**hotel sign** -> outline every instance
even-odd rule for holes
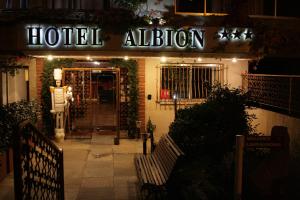
[[[127,32],[124,38],[124,47],[143,48],[168,48],[175,47],[179,49],[183,49],[188,47],[198,49],[203,49],[204,43],[205,30],[199,29],[194,28],[189,30],[180,29],[176,30],[168,28],[161,29],[157,28],[149,29],[143,28],[139,28],[135,30],[131,30]]]
[[[94,26],[77,25],[77,26],[66,26],[27,25],[26,28],[27,47],[32,48],[104,48],[104,42],[102,37],[103,33],[100,27]],[[206,44],[206,30],[203,28],[177,29],[165,28],[138,28],[131,30],[124,34],[123,41],[119,41],[122,48],[140,49],[170,49],[174,48],[179,50],[183,50],[187,48],[198,50],[203,50]],[[223,28],[217,33],[220,42],[226,40],[233,41],[244,41],[252,39],[252,33],[247,29],[244,30],[235,28],[230,31]]]
[[[103,42],[101,38],[101,30],[99,27],[77,26],[76,27],[64,26],[59,27],[53,26],[48,26],[31,25],[27,26],[26,25],[27,45],[32,48],[37,47],[47,47],[51,48],[62,47],[103,47]]]

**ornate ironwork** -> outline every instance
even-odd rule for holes
[[[64,182],[63,159],[63,151],[57,147],[54,143],[37,130],[28,120],[20,124],[18,133],[16,134],[14,142],[14,173],[15,195],[15,199],[20,200],[20,199],[47,200],[64,200]]]
[[[268,106],[273,107],[286,111],[290,114],[300,114],[300,92],[299,94],[300,86],[300,76],[276,75],[251,74],[245,74],[247,75],[243,75],[243,88],[249,91],[250,96],[251,100],[259,103],[260,104]]]

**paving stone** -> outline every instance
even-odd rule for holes
[[[64,160],[65,162],[71,160],[72,162],[75,158],[77,162],[78,161],[85,161],[87,158],[90,151],[91,150],[83,150],[79,149],[79,150],[72,149],[72,150],[69,149],[64,151]]]
[[[105,187],[97,188],[99,187],[90,188],[86,188],[82,187],[77,198],[77,200],[113,200],[115,199],[114,194],[114,188],[112,187]]]
[[[122,187],[134,187],[138,186],[138,181],[137,176],[114,176],[114,184],[115,188]]]
[[[68,200],[76,200],[77,197],[79,193],[81,185],[81,181],[80,180],[80,184],[76,184],[66,185],[65,183],[65,199]]]
[[[138,198],[137,194],[136,189],[135,187],[114,187],[114,199],[119,200],[133,200],[138,199],[137,196]]]
[[[87,161],[86,167],[84,170],[83,177],[112,177],[113,175],[113,162],[111,161]]]
[[[86,200],[101,199],[108,200],[112,199],[119,200],[131,200],[138,199],[139,195],[138,181],[137,178],[133,159],[135,153],[142,153],[142,140],[122,139],[120,141],[120,145],[112,145],[114,136],[98,135],[92,140],[78,140],[70,139],[58,144],[64,151],[64,166],[65,200]],[[13,175],[8,175],[5,180],[0,183],[0,199],[11,200],[9,199],[14,199],[13,186]]]
[[[114,143],[114,137],[116,136],[110,135],[93,135],[91,142],[91,144],[96,145],[113,145]]]
[[[106,177],[102,178],[96,177],[98,178],[83,178],[82,181],[81,187],[84,188],[91,188],[98,187],[100,188],[105,187],[109,188],[114,186],[114,184],[113,177]]]

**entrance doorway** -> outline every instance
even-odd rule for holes
[[[91,138],[93,133],[104,134],[112,134],[117,132],[117,138],[119,135],[118,131],[119,127],[119,80],[120,73],[118,68],[87,68],[81,67],[79,68],[64,68],[63,71],[64,80],[63,84],[72,87],[74,101],[72,101],[70,108],[70,115],[68,127],[69,131],[66,135],[67,138]]]

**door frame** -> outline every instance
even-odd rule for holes
[[[102,71],[115,73],[116,75],[116,123],[117,121],[116,128],[116,132],[115,139],[117,139],[118,140],[114,142],[117,143],[119,143],[120,135],[120,68],[116,67],[66,67],[68,68],[64,67],[62,69],[62,76],[63,74],[62,83],[63,87],[65,84],[65,71],[88,71],[97,70]]]

